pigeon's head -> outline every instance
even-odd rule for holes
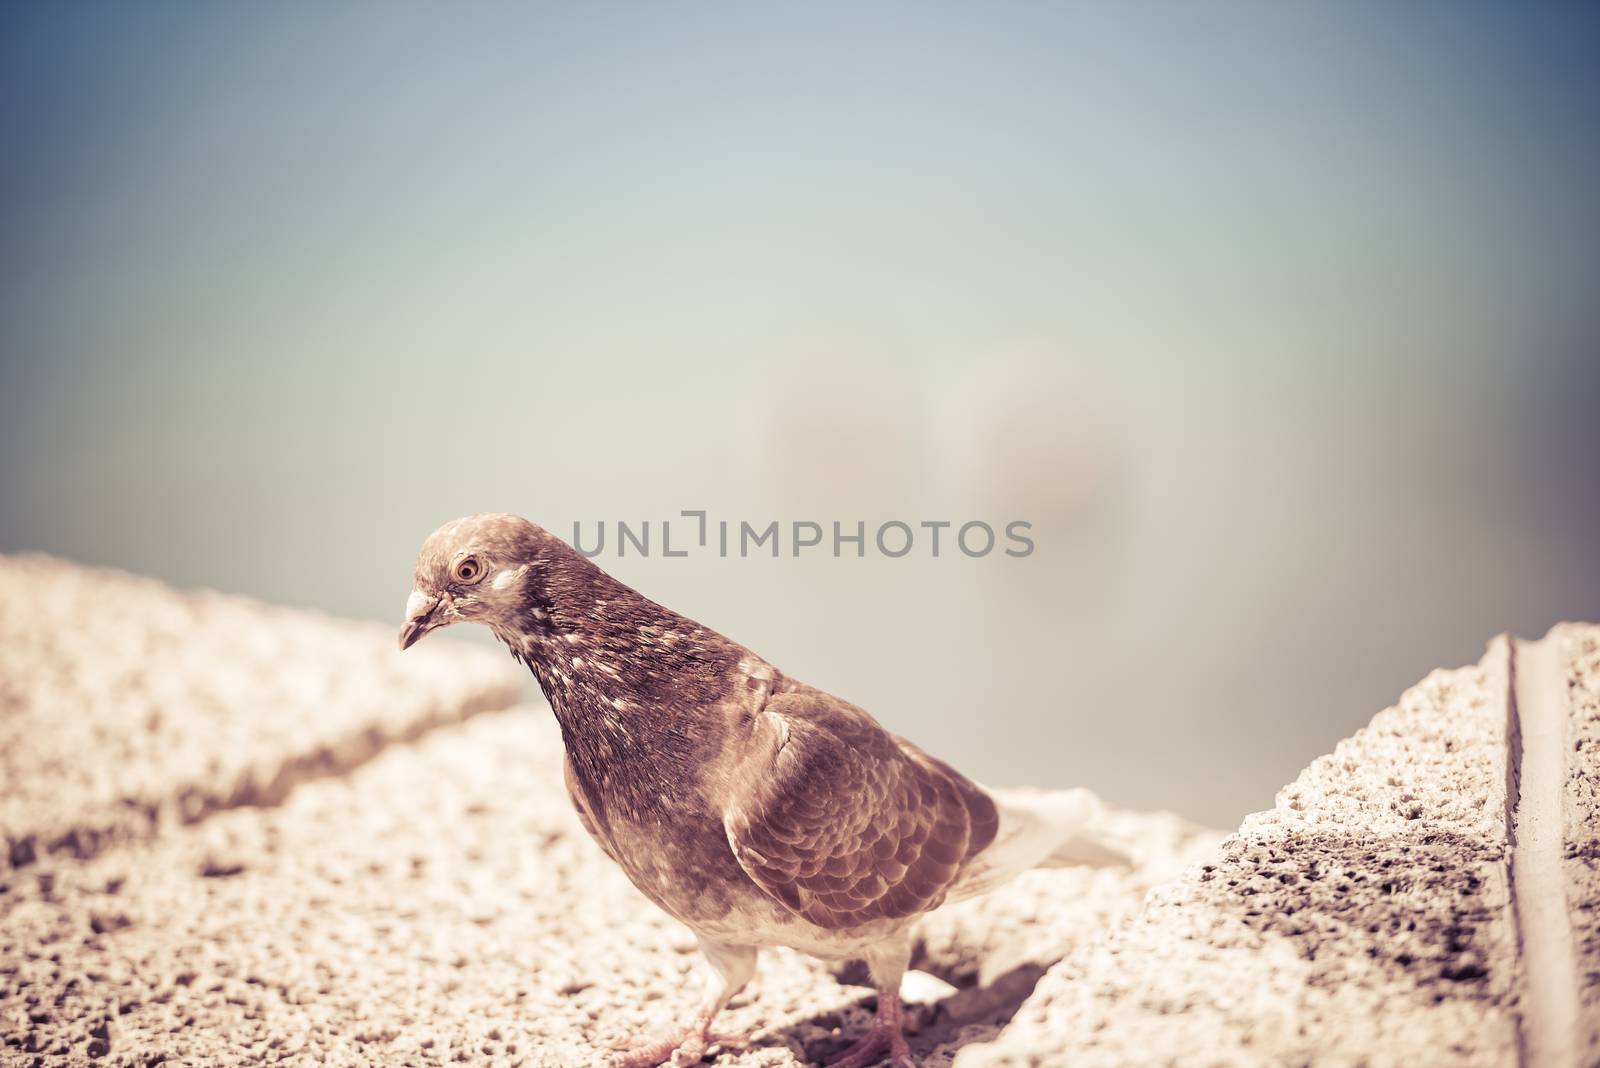
[[[515,630],[524,601],[525,585],[537,570],[554,539],[538,526],[520,517],[502,513],[479,513],[444,524],[425,540],[416,560],[414,586],[406,605],[406,619],[399,636],[400,649],[406,649],[434,629],[460,622],[481,622],[498,631]]]

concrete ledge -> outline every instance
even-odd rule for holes
[[[32,555],[0,556],[0,836],[6,841],[0,871],[29,864],[42,854],[94,855],[111,842],[148,837],[162,821],[192,822],[219,808],[279,802],[298,781],[346,772],[390,743],[514,700],[526,681],[510,662],[487,651],[445,641],[398,656],[390,629],[203,591],[183,593],[148,579]]]
[[[675,1016],[698,987],[697,955],[689,933],[643,899],[579,828],[561,785],[559,737],[546,707],[487,714],[386,752],[346,777],[302,784],[279,808],[231,810],[85,862],[53,858],[12,874],[0,897],[0,1059],[26,1064],[109,1056],[107,1063],[272,1064],[482,1064],[577,1068],[594,1064],[601,1037]],[[1173,818],[1120,814],[1117,819],[1165,861],[1132,873],[1036,872],[999,894],[937,918],[923,951],[923,963],[955,980],[957,989],[926,977],[910,985],[924,1006],[915,1045],[925,1068],[947,1066],[962,1042],[994,1036],[1036,979],[1060,947],[1089,944],[1109,923],[1135,914],[1149,884],[1177,862],[1163,843],[1202,853],[1209,842]],[[728,1013],[727,1027],[756,1029],[752,1048],[717,1058],[725,1067],[798,1068],[845,1046],[871,1022],[871,991],[840,984],[818,963],[790,952],[765,954],[756,982]],[[975,978],[994,954],[999,975],[983,986]]]
[[[510,698],[522,677],[492,653],[462,647],[395,661],[387,631],[24,556],[0,559],[1,817],[15,867],[0,867],[0,1063],[397,1064],[590,1065],[601,1036],[675,1016],[694,981],[693,939],[642,899],[579,829],[561,784],[559,738],[546,708],[533,706],[464,717]],[[924,920],[907,997],[919,1005],[913,1048],[924,1068],[1000,1065],[1600,1065],[1600,627],[1567,624],[1540,645],[1497,639],[1478,666],[1434,673],[1307,770],[1227,840],[1169,815],[1111,812],[1110,825],[1140,862],[1134,871],[1043,871]],[[794,1068],[826,1058],[869,1024],[871,994],[807,958],[772,952],[724,1024],[755,1031],[753,1046],[714,1058],[729,1068]]]
[[[1051,968],[998,1041],[967,1047],[957,1059],[958,1068],[1001,1065],[1301,1064],[1436,1065],[1595,1064],[1600,1013],[1600,898],[1596,894],[1595,834],[1600,628],[1568,624],[1552,631],[1552,665],[1561,671],[1555,737],[1528,744],[1554,747],[1564,831],[1564,864],[1513,864],[1519,845],[1507,828],[1532,830],[1519,788],[1544,775],[1522,743],[1512,679],[1513,642],[1497,638],[1477,667],[1435,672],[1282,791],[1273,810],[1249,817],[1214,862],[1156,891],[1134,924]],[[1571,922],[1581,964],[1544,972],[1548,991],[1529,983],[1523,950],[1533,940],[1564,939]],[[1536,920],[1531,901],[1554,893],[1555,913]],[[1577,993],[1580,1020],[1564,1020],[1558,1002]],[[1584,1052],[1571,1037],[1542,1029],[1571,1026],[1583,1036]],[[1540,671],[1529,654],[1524,671]]]

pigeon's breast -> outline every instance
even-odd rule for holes
[[[727,922],[747,922],[756,918],[773,924],[791,913],[752,882],[733,854],[721,820],[710,812],[685,812],[680,808],[637,823],[625,816],[611,819],[609,843],[616,860],[633,883],[655,903],[685,923],[704,931]]]
[[[628,820],[614,826],[610,842],[613,855],[634,885],[658,906],[705,937],[732,944],[762,946],[786,946],[823,958],[849,958],[908,924],[908,919],[889,920],[843,930],[832,930],[813,924],[774,898],[749,878],[732,852],[722,821],[709,813],[699,818],[685,818],[681,817],[670,827],[663,825],[631,826]]]

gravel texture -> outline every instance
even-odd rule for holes
[[[212,592],[180,592],[152,580],[30,554],[0,557],[0,832],[7,845],[0,868],[26,866],[42,854],[92,855],[114,841],[147,837],[163,822],[194,822],[217,808],[278,802],[303,779],[347,772],[392,742],[515,700],[526,680],[513,664],[487,650],[448,641],[399,656],[392,628],[277,607]]]
[[[698,954],[687,931],[646,902],[582,832],[561,788],[558,737],[547,708],[531,707],[486,715],[386,753],[347,777],[303,784],[279,808],[234,810],[85,863],[64,860],[14,872],[0,900],[0,1027],[18,1064],[45,1055],[132,1065],[159,1059],[198,1064],[504,1064],[582,1066],[596,1063],[596,1040],[619,1030],[665,1021],[699,994]],[[925,1027],[915,1042],[927,1068],[947,1065],[959,1042],[993,1036],[1048,963],[1136,912],[1147,885],[1187,857],[1202,858],[1217,840],[1170,817],[1121,814],[1112,817],[1153,859],[1134,873],[1039,871],[992,897],[931,916],[920,962],[960,987],[913,979],[914,989],[945,1001],[921,1013]],[[843,1047],[870,1023],[871,992],[839,983],[821,964],[788,952],[772,952],[724,1024],[756,1031],[754,1047],[719,1058],[718,1065],[795,1066]]]
[[[391,631],[29,556],[0,559],[0,821],[11,849],[0,869],[0,1065],[596,1065],[601,1038],[673,1020],[699,994],[698,956],[689,933],[646,902],[580,829],[562,787],[559,734],[544,706],[507,707],[525,679],[495,653],[441,641],[396,657]],[[1107,826],[1139,862],[1131,871],[1034,871],[988,897],[942,909],[923,921],[905,993],[919,1030],[911,1042],[922,1068],[1074,1065],[1514,1065],[1523,1057],[1528,1000],[1506,828],[1517,798],[1506,641],[1497,640],[1477,667],[1435,672],[1298,778],[1226,840],[1169,815],[1110,811]],[[1568,720],[1559,865],[1575,950],[1583,1064],[1600,1061],[1600,627],[1560,626]],[[867,1029],[874,1000],[863,971],[772,950],[720,1024],[752,1033],[752,1045],[713,1056],[725,1068],[815,1064]]]
[[[1506,645],[1499,639],[1477,667],[1435,672],[1281,791],[1274,809],[1251,816],[1223,845],[1219,860],[1158,890],[1136,923],[1050,969],[999,1041],[967,1048],[957,1061],[959,1068],[1016,1065],[1072,1065],[1505,1065],[1517,1063],[1519,960],[1507,880]]]

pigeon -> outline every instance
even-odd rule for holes
[[[862,1068],[885,1060],[898,1068],[914,1066],[901,1021],[900,982],[910,960],[912,924],[942,903],[973,897],[1032,867],[1127,864],[1129,858],[1095,830],[1099,802],[1085,789],[1028,792],[987,789],[879,725],[864,709],[786,675],[749,649],[636,593],[546,530],[516,515],[483,512],[442,525],[419,551],[399,643],[402,651],[439,627],[468,622],[486,625],[536,677],[559,724],[565,750],[565,784],[584,829],[645,896],[694,932],[708,968],[705,994],[688,1014],[661,1032],[624,1037],[610,1044],[608,1068],[694,1065],[715,1047],[736,1048],[745,1038],[713,1031],[714,1018],[753,976],[761,947],[785,946],[827,960],[864,959],[878,996],[869,1033],[830,1062],[834,1068]]]

